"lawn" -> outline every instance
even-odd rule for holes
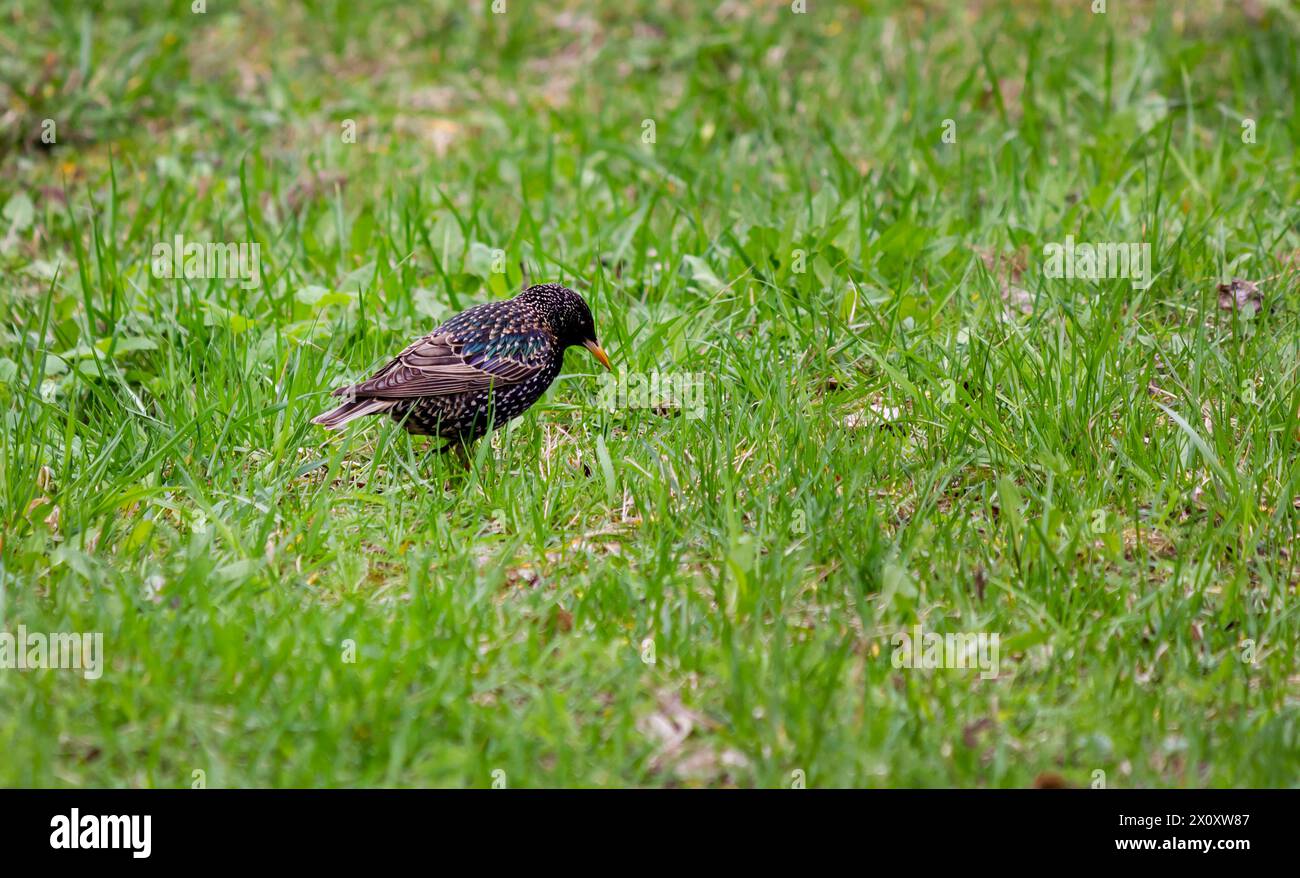
[[[70,668],[0,669],[0,786],[382,786],[1105,787],[1295,786],[1300,780],[1300,379],[1300,14],[1291,3],[1048,2],[662,2],[0,2],[0,631],[102,633],[101,674]],[[335,434],[310,424],[336,386],[360,379],[455,312],[542,281],[568,284],[590,301],[613,377],[577,348],[543,401],[475,448],[469,467],[388,421],[364,419]],[[169,271],[157,254],[175,240],[257,245],[256,271]],[[907,662],[901,634],[978,640],[984,665]],[[1052,252],[1082,244],[1135,246],[1127,275],[1054,263]]]

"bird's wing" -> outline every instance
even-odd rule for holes
[[[367,381],[335,392],[361,398],[391,399],[455,394],[522,382],[544,370],[554,343],[553,337],[543,329],[501,335],[485,340],[473,339],[461,340],[446,332],[435,333],[417,340]]]

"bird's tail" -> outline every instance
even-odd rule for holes
[[[354,419],[368,415],[386,411],[394,405],[394,400],[368,399],[351,399],[336,408],[324,412],[312,419],[312,423],[320,425],[328,429],[335,430],[340,429]],[[351,388],[339,388],[333,395],[346,395]]]

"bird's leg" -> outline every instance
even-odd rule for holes
[[[467,443],[459,439],[452,439],[443,449],[444,452],[448,450],[452,451],[457,460],[465,471],[470,471],[472,466]]]

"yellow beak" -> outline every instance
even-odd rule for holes
[[[606,369],[612,371],[612,367],[608,356],[595,340],[585,341],[584,345]]]

